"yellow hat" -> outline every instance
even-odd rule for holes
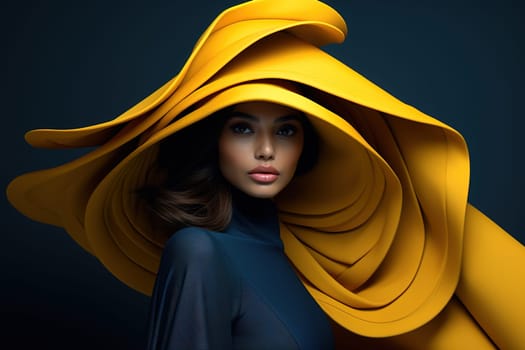
[[[83,247],[98,258],[110,272],[127,285],[146,294],[151,293],[166,237],[154,229],[134,191],[156,180],[156,154],[159,141],[223,108],[247,101],[262,100],[281,104],[303,111],[310,119],[320,136],[320,157],[313,170],[295,179],[276,200],[280,212],[281,234],[286,252],[308,290],[331,318],[354,333],[376,337],[395,335],[415,329],[433,318],[449,301],[457,284],[461,259],[463,224],[467,200],[469,165],[466,145],[460,134],[442,123],[401,102],[320,49],[321,45],[343,41],[347,31],[344,21],[330,6],[314,0],[254,0],[231,8],[220,14],[201,37],[180,73],[154,93],[114,120],[83,128],[67,130],[33,130],[26,135],[27,142],[36,147],[61,148],[98,146],[86,155],[58,167],[22,175],[11,182],[8,188],[8,199],[17,209],[34,220],[63,227]],[[286,84],[275,83],[277,79],[290,81],[305,87],[300,93],[286,88]]]

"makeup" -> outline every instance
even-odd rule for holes
[[[255,181],[259,183],[268,184],[272,183],[277,180],[278,176],[279,178],[279,173],[274,167],[261,165],[249,171],[248,175]]]

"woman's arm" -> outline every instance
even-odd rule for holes
[[[194,228],[187,228],[178,232],[169,239],[164,250],[151,302],[148,345],[147,350],[188,349],[232,349],[232,335],[231,322],[234,314],[235,284],[229,265],[217,242],[212,237],[213,233]]]

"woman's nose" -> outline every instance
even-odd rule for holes
[[[259,136],[257,140],[257,144],[255,150],[255,158],[261,160],[270,160],[274,159],[275,155],[275,151],[271,135],[264,134]]]

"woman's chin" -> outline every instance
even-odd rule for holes
[[[274,183],[270,184],[260,184],[256,183],[254,184],[250,184],[250,186],[241,186],[237,187],[240,191],[249,196],[255,198],[266,199],[270,199],[276,196],[282,191],[283,187],[279,184]]]

